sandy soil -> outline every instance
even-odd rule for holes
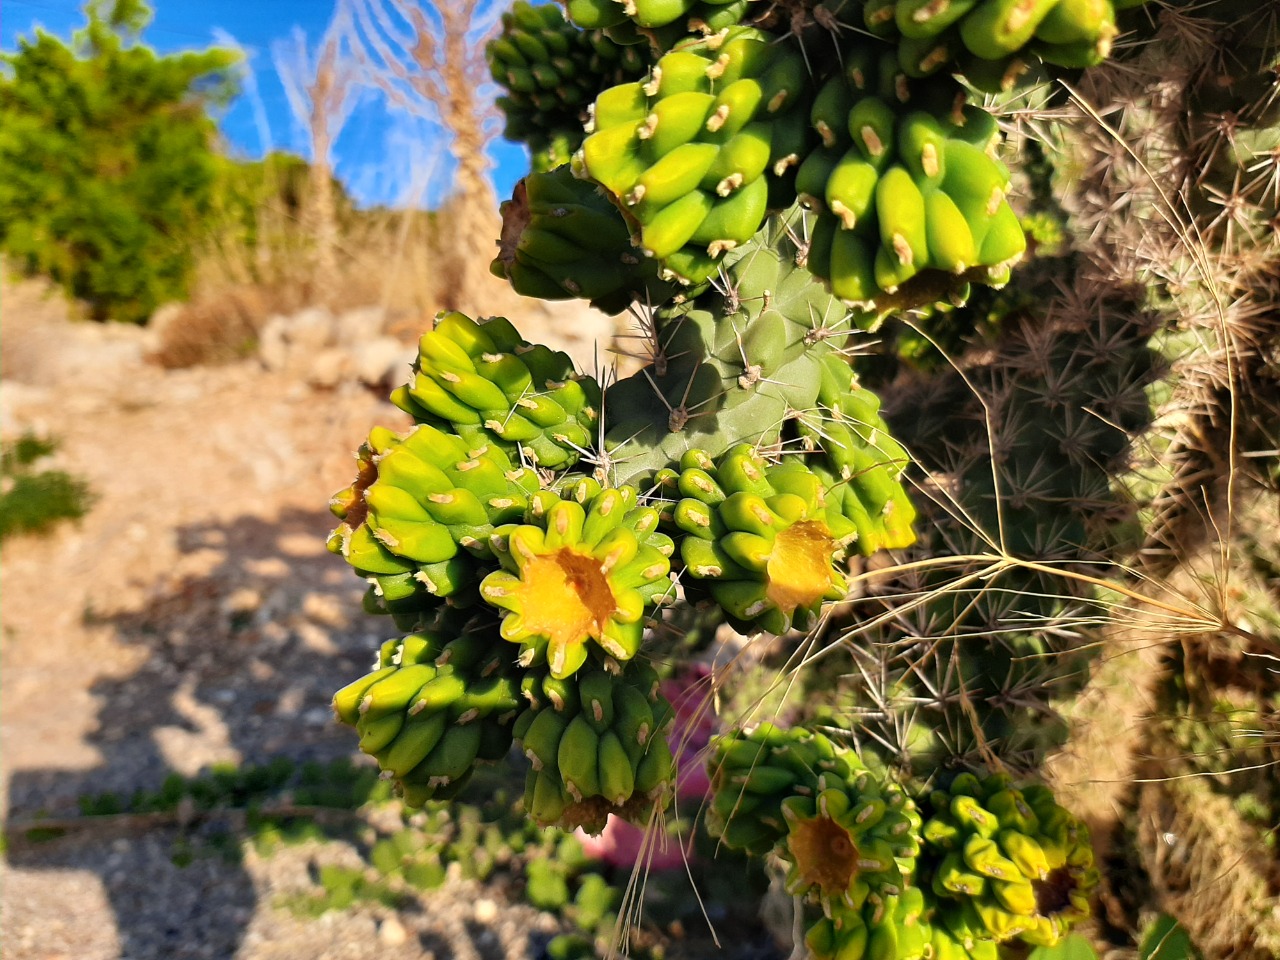
[[[58,301],[43,298],[39,287],[11,284],[2,291],[4,352],[0,396],[0,429],[7,438],[29,428],[62,441],[52,463],[86,479],[98,499],[88,517],[45,538],[13,538],[3,549],[3,697],[0,706],[0,808],[12,823],[39,815],[74,815],[81,795],[156,787],[168,772],[193,774],[218,761],[255,762],[280,754],[302,759],[350,755],[353,738],[333,724],[327,701],[336,686],[363,672],[389,625],[360,613],[361,583],[324,548],[328,496],[351,479],[353,451],[373,424],[402,424],[403,414],[355,385],[323,393],[263,370],[254,359],[215,368],[165,371],[145,362],[145,332],[71,323]],[[174,831],[118,829],[36,844],[10,839],[1,895],[6,960],[219,957],[261,958],[532,957],[553,926],[550,916],[496,902],[458,880],[409,917],[366,909],[302,923],[272,905],[281,893],[305,886],[310,852],[304,848],[234,864],[204,857],[182,870],[170,863]],[[589,365],[595,344],[579,336],[579,353]]]

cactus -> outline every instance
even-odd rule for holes
[[[656,824],[676,791],[660,672],[712,642],[716,624],[773,640],[759,662],[797,669],[791,717],[750,726],[746,707],[709,748],[707,824],[723,846],[781,864],[814,957],[980,958],[1059,943],[1085,917],[1097,877],[1086,831],[1043,781],[1047,757],[1069,733],[1059,707],[1087,683],[1108,586],[1136,604],[1142,593],[1122,569],[1169,517],[1143,461],[1157,403],[1181,368],[1167,358],[1174,307],[1212,294],[1169,268],[1147,288],[1122,274],[1165,236],[1135,237],[1171,183],[1187,201],[1191,227],[1234,264],[1228,292],[1259,303],[1275,289],[1275,29],[1244,36],[1235,3],[1210,1],[1176,89],[1139,85],[1151,51],[1114,42],[1127,30],[1159,46],[1176,11],[1157,19],[1139,0],[730,0],[566,0],[565,11],[517,3],[488,51],[512,137],[529,143],[535,166],[506,204],[494,271],[522,295],[630,311],[640,330],[637,371],[599,384],[559,354],[524,341],[506,319],[444,314],[423,338],[411,379],[391,397],[416,423],[404,435],[376,429],[358,456],[358,479],[332,503],[341,522],[330,543],[372,585],[367,607],[393,615],[402,630],[373,673],[340,692],[334,706],[412,805],[451,794],[476,762],[525,761],[524,813],[536,823],[600,830],[609,816]],[[1124,158],[1080,156],[1087,135],[1033,129],[1059,97],[1029,84],[1056,77],[1115,94],[1158,128],[1180,177],[1125,193],[1133,214],[1115,215]],[[1274,357],[1260,346],[1218,377],[1275,382]],[[484,655],[441,662],[452,644],[483,646]],[[1127,58],[1123,70],[1085,72],[1114,54]]]
[[[546,171],[567,162],[582,140],[582,129],[590,104],[601,90],[641,76],[649,64],[647,46],[640,44],[618,45],[598,30],[582,30],[567,22],[555,4],[536,5],[519,0],[502,17],[502,32],[487,43],[485,52],[492,77],[505,91],[497,102],[505,117],[505,138],[529,146],[534,170]]]

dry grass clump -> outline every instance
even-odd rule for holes
[[[230,287],[218,294],[207,293],[201,299],[187,303],[169,305],[153,315],[150,326],[155,337],[155,347],[147,358],[167,370],[234,361],[251,354],[256,346],[258,334],[265,320],[267,300],[266,293],[255,286]]]

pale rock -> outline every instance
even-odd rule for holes
[[[258,357],[264,367],[273,372],[280,372],[287,368],[289,357],[289,344],[287,332],[289,321],[287,317],[278,314],[272,316],[263,327],[258,337]]]
[[[403,925],[395,916],[384,919],[379,925],[378,932],[378,939],[383,946],[393,947],[403,945],[408,939],[408,933]]]
[[[337,344],[350,347],[354,347],[375,339],[382,335],[386,322],[386,310],[379,306],[367,306],[346,311],[337,317],[334,325]]]
[[[301,352],[308,353],[317,352],[334,344],[335,340],[335,321],[333,315],[325,308],[316,306],[305,308],[297,312],[288,320],[287,335],[291,353]]]
[[[170,302],[162,305],[155,310],[148,320],[145,329],[145,339],[144,343],[146,352],[151,353],[158,352],[165,343],[172,329],[184,320],[186,309],[185,304],[178,302]]]
[[[353,361],[356,376],[361,383],[374,387],[398,385],[408,379],[410,366],[416,356],[416,346],[405,346],[393,337],[378,336],[354,346]]]
[[[332,347],[317,351],[309,356],[309,360],[303,366],[307,383],[316,389],[333,389],[350,377],[351,360],[346,351],[340,348]],[[296,364],[296,359],[290,358]]]

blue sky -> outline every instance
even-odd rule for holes
[[[312,47],[323,34],[335,6],[330,0],[150,0],[155,17],[142,38],[160,52],[207,47],[221,42],[228,34],[248,53],[252,74],[243,92],[220,119],[229,151],[238,156],[259,157],[267,148],[286,149],[307,155],[307,139],[293,118],[272,58],[272,41],[287,40],[296,26],[304,30]],[[448,193],[452,162],[437,130],[425,121],[387,107],[381,96],[370,91],[357,102],[333,151],[337,174],[361,204],[399,204],[419,196],[423,205],[433,205]],[[82,0],[0,0],[0,50],[14,51],[19,36],[31,36],[37,26],[65,39],[84,22]],[[499,197],[508,196],[514,183],[528,168],[523,149],[498,139],[492,152],[495,187]]]

